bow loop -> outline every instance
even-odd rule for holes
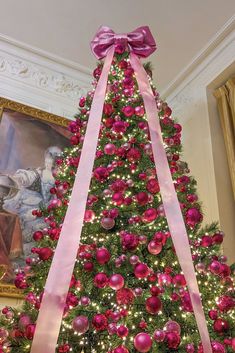
[[[108,50],[113,46],[121,44],[128,48],[132,52],[141,57],[146,58],[156,50],[156,44],[154,39],[148,26],[144,26],[140,27],[129,33],[125,34],[117,34],[110,28],[106,26],[101,26],[97,32],[94,38],[91,42],[91,49],[96,58],[101,59],[107,56]]]

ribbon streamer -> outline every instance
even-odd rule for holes
[[[130,33],[116,35],[109,27],[101,26],[91,44],[92,51],[98,59],[105,57],[105,63],[99,80],[96,89],[92,103],[81,155],[70,200],[48,276],[45,287],[31,349],[31,353],[51,353],[55,352],[67,295],[80,241],[84,216],[96,151],[106,91],[108,76],[112,61],[116,44],[123,44],[129,46],[131,64],[135,72],[140,91],[143,97],[151,138],[155,164],[157,168],[157,174],[166,216],[178,259],[186,279],[196,319],[203,347],[205,353],[212,353],[209,335],[203,310],[191,255],[190,247],[184,222],[170,172],[161,134],[161,131],[156,104],[146,73],[138,57],[147,57],[157,48],[152,34],[147,26],[141,27]]]

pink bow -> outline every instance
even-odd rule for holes
[[[148,26],[142,26],[129,33],[125,34],[117,34],[110,28],[106,26],[101,26],[98,30],[94,38],[91,42],[91,49],[93,53],[97,59],[101,59],[107,56],[108,51],[112,45],[123,45],[125,48],[128,47],[130,51],[141,57],[145,58],[152,54],[156,49],[156,43],[154,39]]]

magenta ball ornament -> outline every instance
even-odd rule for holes
[[[109,281],[109,285],[113,290],[117,290],[121,289],[124,285],[124,279],[122,275],[118,274],[114,274],[110,277]]]
[[[161,310],[162,306],[161,300],[157,297],[155,296],[151,296],[153,297],[150,297],[146,300],[145,305],[146,311],[151,314],[154,315],[156,314]]]
[[[101,225],[105,230],[109,230],[113,228],[115,225],[115,220],[113,218],[107,217],[105,217],[101,219]]]
[[[145,352],[149,352],[152,346],[152,341],[151,336],[144,332],[140,332],[142,333],[137,334],[134,339],[134,346],[138,352],[145,353]]]
[[[165,338],[165,332],[162,330],[157,330],[154,332],[154,336],[153,337],[156,342],[163,342]]]
[[[74,330],[75,331],[81,334],[84,334],[89,328],[89,321],[87,317],[82,315],[74,318],[72,322],[72,326]]]
[[[90,304],[90,298],[86,296],[83,296],[82,298],[81,296],[80,303],[82,306],[86,306]]]
[[[84,222],[88,223],[93,221],[95,217],[95,215],[94,211],[90,210],[86,210],[85,213],[84,218]]]
[[[100,248],[96,250],[96,259],[99,264],[103,265],[109,262],[110,258],[111,258],[110,251],[109,253],[108,249],[104,248]]]
[[[195,348],[193,344],[192,343],[188,343],[190,344],[187,344],[186,348],[186,352],[189,353],[195,353]]]
[[[31,320],[29,316],[27,315],[22,315],[19,320],[18,325],[21,330],[22,330],[23,332],[27,325],[28,326],[30,323],[31,325]]]
[[[136,255],[132,255],[129,260],[131,265],[136,265],[139,261],[139,257]]]
[[[142,279],[147,277],[149,273],[149,269],[147,265],[143,263],[140,263],[136,265],[134,271],[135,277],[139,279]]]
[[[144,115],[145,111],[143,107],[139,106],[138,106],[136,107],[135,108],[135,114],[140,117],[142,117]]]
[[[167,332],[175,332],[179,334],[181,333],[181,328],[179,324],[175,321],[170,320],[165,324],[164,329]]]
[[[105,145],[104,149],[104,153],[108,155],[113,155],[115,153],[116,149],[115,145],[111,143],[107,143],[109,144]]]
[[[225,349],[224,345],[221,343],[217,341],[213,341],[212,344],[213,353],[224,353],[226,352]]]
[[[137,288],[135,288],[134,291],[135,296],[141,296],[143,292],[143,289],[139,287]]]
[[[162,244],[155,242],[157,241],[151,240],[148,245],[148,250],[150,254],[155,255],[159,254],[162,250]]]

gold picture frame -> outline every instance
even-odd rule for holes
[[[43,123],[47,124],[49,130],[49,126],[60,126],[56,128],[60,129],[59,127],[63,127],[67,131],[66,127],[68,126],[70,120],[64,117],[59,116],[27,105],[4,98],[0,96],[0,134],[1,132],[1,122],[5,112],[13,112],[18,117],[15,119],[20,119],[21,115],[25,119],[29,118],[32,124],[32,119],[38,122],[38,124]],[[4,282],[1,278],[4,270],[4,264],[0,265],[0,297],[19,298],[23,298],[24,296],[22,290],[16,288],[13,284]],[[17,124],[18,124],[20,120],[17,120]],[[69,140],[68,143],[69,146]]]

